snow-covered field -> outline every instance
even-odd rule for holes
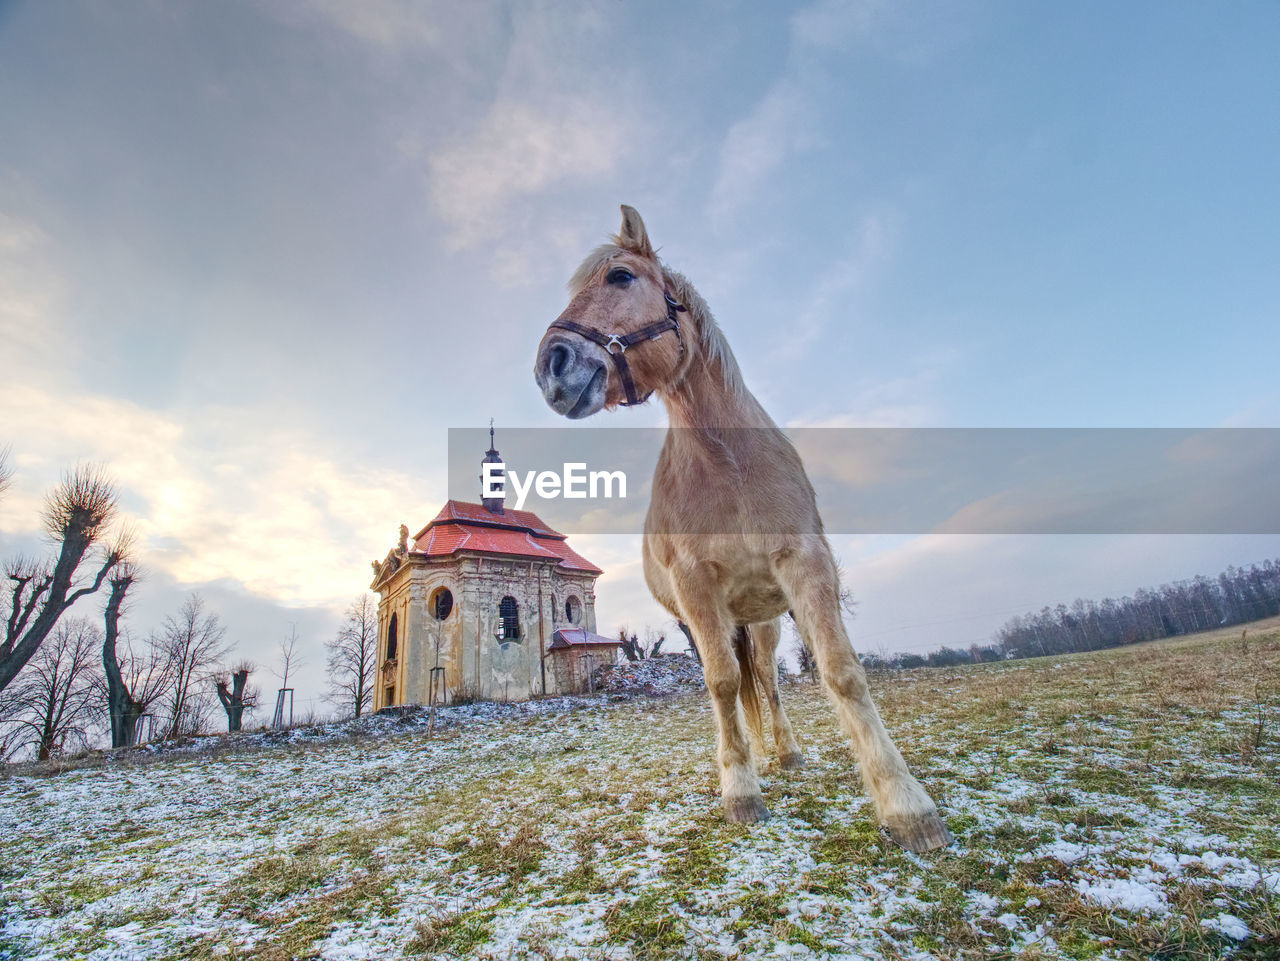
[[[771,821],[750,827],[726,824],[718,815],[711,714],[700,692],[653,700],[582,699],[527,708],[478,706],[435,732],[378,719],[355,738],[324,733],[233,752],[178,752],[144,763],[117,763],[54,774],[15,773],[0,781],[0,958],[706,958],[1159,957],[1276,956],[1280,919],[1280,633],[1240,642],[1239,634],[1104,653],[875,679],[877,699],[908,760],[943,808],[958,842],[949,850],[918,858],[893,847],[880,832],[822,694],[804,682],[784,690],[811,765],[799,773],[765,772]]]

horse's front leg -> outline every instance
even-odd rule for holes
[[[692,564],[675,578],[682,613],[696,640],[718,727],[717,757],[724,814],[729,821],[748,822],[764,821],[768,816],[739,708],[740,671],[732,640],[736,629],[721,595],[714,574],[705,565]]]
[[[867,790],[876,804],[878,815],[899,845],[919,853],[948,844],[952,839],[932,800],[911,773],[884,726],[869,693],[865,673],[854,652],[840,616],[838,572],[824,537],[817,535],[773,552],[771,559],[774,572],[789,600],[803,636],[810,642],[823,681],[835,703],[841,726],[854,744]]]
[[[785,769],[797,769],[804,767],[804,758],[795,736],[791,723],[782,704],[778,688],[776,653],[781,633],[779,620],[753,624],[750,629],[754,650],[756,674],[770,707],[773,732],[780,768]]]

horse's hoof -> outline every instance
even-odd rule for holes
[[[783,770],[799,770],[804,768],[806,764],[803,754],[796,752],[797,753],[784,754],[780,755],[778,759],[779,768]]]
[[[905,849],[918,854],[949,845],[953,839],[948,829],[940,816],[932,813],[895,819],[886,825],[893,840]]]
[[[743,823],[755,823],[769,819],[769,813],[762,797],[757,795],[724,799],[724,810],[726,819],[732,822]]]

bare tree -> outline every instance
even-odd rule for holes
[[[27,732],[25,727],[17,723],[15,719],[18,712],[13,685],[0,693],[0,762],[9,760],[23,742]]]
[[[168,694],[166,737],[171,738],[182,734],[198,732],[204,726],[210,707],[207,698],[199,688],[199,683],[209,672],[212,665],[226,656],[230,646],[224,642],[225,630],[216,614],[205,610],[203,599],[194,592],[184,603],[177,616],[169,616],[159,637],[152,641],[165,655],[170,665],[172,679]]]
[[[328,656],[329,698],[341,708],[351,711],[352,715],[358,718],[371,704],[376,668],[377,630],[378,626],[376,606],[369,594],[361,594],[347,609],[346,618],[335,639],[327,644]]]
[[[104,691],[113,748],[136,744],[137,726],[140,719],[168,688],[172,673],[170,660],[165,652],[150,644],[146,656],[136,655],[127,640],[123,653],[118,651],[119,623],[126,594],[138,576],[132,565],[123,562],[110,580],[111,588],[104,616],[105,628],[102,650]]]
[[[229,732],[237,732],[241,730],[244,711],[256,707],[258,700],[258,691],[247,687],[248,678],[254,669],[253,665],[247,662],[241,662],[226,676],[215,678],[215,684],[219,700],[227,715]]]
[[[76,575],[88,551],[102,536],[117,510],[117,494],[99,467],[81,466],[66,474],[49,496],[45,510],[45,529],[60,545],[59,556],[52,566],[17,559],[6,566],[10,585],[4,642],[0,646],[0,691],[9,685],[55,627],[59,617],[79,599],[98,590],[112,569],[122,560],[128,546],[124,535],[104,551],[100,567],[90,583],[77,587]]]
[[[94,713],[97,654],[102,637],[86,619],[71,619],[60,622],[51,638],[43,644],[12,686],[8,706],[11,719],[24,733],[13,739],[10,748],[33,747],[36,760],[45,760],[64,751],[68,743],[86,744]]]
[[[9,462],[11,453],[9,446],[0,447],[0,497],[8,490],[11,483],[13,474],[13,470]]]
[[[796,658],[799,673],[808,676],[811,682],[816,682],[818,675],[818,669],[816,659],[808,646],[794,621],[792,621],[791,626],[793,638],[791,652]]]
[[[277,692],[277,700],[272,722],[276,726],[291,726],[293,722],[293,695],[289,694],[289,719],[285,720],[285,691],[290,689],[289,680],[290,671],[304,663],[297,649],[298,639],[295,624],[291,624],[290,636],[278,643],[279,669],[272,668],[272,672],[280,681],[280,687]]]
[[[300,653],[296,650],[299,639],[296,633],[296,625],[291,625],[291,631],[289,637],[280,641],[278,647],[280,671],[273,670],[273,674],[280,679],[282,688],[288,688],[289,673],[293,668],[301,666],[303,662]]]

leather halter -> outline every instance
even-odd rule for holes
[[[611,356],[617,369],[627,399],[621,406],[635,406],[649,400],[652,390],[638,398],[625,353],[627,348],[642,342],[655,339],[667,331],[674,330],[683,356],[685,349],[677,314],[688,310],[664,291],[664,298],[667,308],[666,317],[626,335],[606,335],[597,330],[569,320],[557,319],[549,327],[563,329],[580,335],[604,348]]]

